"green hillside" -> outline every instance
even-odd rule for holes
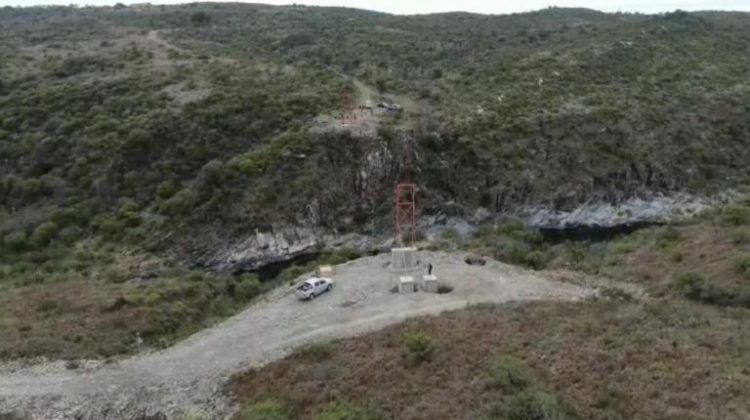
[[[186,222],[256,229],[280,223],[330,224],[332,220],[358,220],[388,214],[383,202],[402,170],[403,130],[415,144],[413,176],[420,184],[427,208],[452,199],[471,209],[480,206],[499,212],[521,204],[546,204],[567,209],[592,198],[615,200],[650,192],[713,192],[746,179],[750,88],[747,83],[750,20],[743,14],[678,12],[660,16],[605,14],[587,10],[551,9],[529,14],[501,16],[459,14],[401,17],[348,9],[214,4],[152,7],[5,9],[0,13],[3,34],[0,95],[0,148],[4,234],[32,229],[51,219],[60,231],[73,227],[119,236],[125,225],[149,224],[129,233],[148,237],[153,227]],[[378,91],[409,99],[403,122],[386,122],[379,137],[364,141],[309,133],[314,116],[339,112],[341,92],[354,78]],[[357,170],[372,152],[383,149],[390,153],[364,194]]]
[[[7,311],[0,328],[12,337],[0,351],[0,357],[45,354],[114,354],[135,350],[122,344],[137,331],[151,331],[146,343],[164,344],[240,307],[261,291],[256,278],[206,274],[192,266],[191,256],[253,233],[293,226],[318,227],[332,233],[389,234],[393,185],[402,178],[418,182],[420,211],[427,216],[444,210],[467,215],[482,207],[496,215],[526,204],[568,210],[588,201],[616,202],[628,198],[680,192],[711,194],[742,185],[750,175],[750,15],[739,13],[606,14],[584,9],[552,9],[507,16],[487,16],[459,13],[422,16],[397,16],[344,8],[277,7],[245,4],[193,4],[176,6],[0,8],[0,297],[0,307]],[[350,92],[357,106],[381,102],[398,105],[402,112],[375,110],[365,129],[341,129],[342,93]],[[81,343],[78,337],[109,329],[123,332],[110,343]],[[80,326],[78,319],[96,317],[96,325]],[[65,320],[65,329],[51,323],[52,318]],[[136,320],[122,330],[123,318]]]

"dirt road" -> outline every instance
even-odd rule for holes
[[[402,295],[391,293],[396,277],[388,271],[389,255],[363,258],[337,267],[335,290],[309,302],[298,302],[288,288],[279,289],[241,313],[168,349],[136,356],[112,364],[84,363],[81,369],[70,370],[61,362],[25,367],[0,365],[0,413],[15,412],[46,419],[80,418],[89,419],[117,419],[156,414],[179,419],[186,413],[214,418],[232,413],[231,401],[223,394],[224,385],[233,373],[280,358],[296,347],[308,342],[357,335],[400,322],[406,318],[462,308],[475,303],[521,300],[578,300],[595,293],[587,288],[545,279],[539,275],[493,261],[483,266],[470,266],[465,263],[461,254],[421,252],[421,261],[432,263],[439,278],[455,288],[451,293],[442,295],[421,293]]]

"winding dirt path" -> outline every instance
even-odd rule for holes
[[[422,261],[432,263],[439,278],[455,287],[452,293],[441,295],[422,293],[399,295],[391,292],[397,278],[387,270],[390,255],[362,258],[337,267],[335,290],[309,302],[298,302],[288,288],[277,290],[239,314],[168,349],[127,358],[112,364],[84,363],[84,368],[68,371],[62,362],[25,367],[0,365],[0,413],[11,412],[46,419],[119,419],[160,413],[169,418],[180,418],[184,413],[201,414],[214,418],[230,415],[233,409],[231,401],[224,393],[224,386],[232,374],[283,357],[296,347],[309,342],[358,335],[400,322],[409,317],[437,314],[443,311],[459,309],[476,303],[528,300],[580,300],[595,293],[592,289],[546,279],[538,274],[490,260],[485,266],[468,266],[460,254],[420,252]]]

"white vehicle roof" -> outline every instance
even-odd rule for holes
[[[313,284],[319,280],[327,280],[327,279],[320,277],[313,277],[304,281],[304,283]]]

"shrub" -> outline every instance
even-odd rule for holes
[[[570,261],[575,265],[581,265],[586,259],[586,250],[581,246],[577,244],[572,244],[568,244],[568,250]]]
[[[110,215],[106,214],[99,214],[94,219],[92,223],[98,232],[104,236],[108,238],[117,238],[124,232],[125,228],[125,223],[119,220],[117,220]]]
[[[745,255],[740,257],[735,260],[735,268],[737,272],[747,278],[750,278],[750,255]]]
[[[55,208],[50,214],[50,220],[58,224],[58,226],[63,227],[75,224],[78,224],[81,218],[80,212],[74,208]]]
[[[82,236],[83,231],[79,228],[75,226],[70,226],[61,230],[58,234],[58,238],[64,243],[68,245],[72,244]]]
[[[330,341],[323,341],[321,342],[317,342],[306,345],[300,348],[297,352],[298,355],[304,358],[308,358],[312,360],[317,361],[328,359],[334,354],[336,347],[335,343]]]
[[[638,244],[636,239],[632,236],[627,236],[622,238],[615,241],[611,246],[611,252],[614,254],[626,254],[630,253],[634,251],[638,248]]]
[[[6,248],[12,251],[18,252],[26,250],[30,248],[30,244],[25,233],[21,231],[16,231],[8,234],[3,238],[3,243]]]
[[[39,303],[36,307],[36,311],[42,313],[52,313],[60,309],[60,303],[54,300],[48,299]]]
[[[507,408],[507,418],[510,420],[562,420],[568,418],[565,411],[560,405],[556,396],[546,392],[537,391],[535,392],[524,392],[512,398],[509,402]]]
[[[365,407],[345,400],[337,400],[327,405],[315,418],[315,420],[368,420],[376,418]]]
[[[256,275],[245,275],[242,279],[237,287],[236,292],[237,296],[241,299],[246,301],[251,299],[257,296],[261,291],[261,284]]]
[[[747,207],[736,205],[731,205],[724,208],[721,214],[721,220],[723,223],[735,226],[744,225],[748,224],[750,221],[750,211]]]
[[[34,178],[23,179],[22,186],[22,196],[24,200],[28,201],[32,200],[43,194],[43,185],[40,179]]]
[[[508,391],[518,391],[524,388],[530,383],[530,376],[527,368],[523,361],[519,358],[511,355],[502,355],[497,360],[490,370],[490,374],[489,387],[501,389]]]
[[[401,339],[402,346],[408,353],[415,362],[420,363],[431,360],[436,350],[437,346],[434,339],[430,335],[423,331],[419,330],[420,331],[408,331],[402,334]]]
[[[448,227],[450,228],[445,228],[441,233],[440,235],[442,239],[448,242],[452,243],[456,243],[460,241],[460,236],[456,229],[452,228]]]
[[[523,223],[518,219],[512,218],[508,218],[501,223],[497,226],[497,230],[499,233],[509,235],[517,232],[521,232],[525,230]]]
[[[138,204],[131,200],[125,200],[118,210],[117,213],[117,218],[125,224],[126,226],[131,227],[137,226],[140,222],[139,211]]]
[[[243,409],[240,418],[247,420],[290,420],[294,418],[290,409],[289,409],[283,404],[274,400],[266,400],[264,401],[257,402]]]
[[[525,264],[525,258],[532,250],[530,245],[522,240],[514,239],[507,239],[501,246],[495,249],[494,256],[501,261],[513,264]]]
[[[734,231],[731,235],[732,241],[735,245],[744,245],[750,243],[750,232],[746,229],[742,229]]]
[[[181,420],[207,420],[211,418],[212,417],[202,411],[195,409],[194,409],[182,415]]]
[[[32,239],[34,243],[40,246],[44,246],[48,245],[58,230],[58,225],[54,222],[50,221],[43,223],[36,228],[32,236]]]
[[[672,226],[668,226],[660,231],[657,240],[657,246],[661,248],[666,248],[678,242],[682,239],[682,236],[678,229]]]
[[[185,188],[177,193],[167,200],[159,204],[159,210],[167,215],[174,216],[187,214],[195,205],[198,199],[197,193],[189,188]]]
[[[209,16],[206,12],[200,11],[192,14],[190,19],[192,23],[193,23],[197,25],[204,25],[209,23],[211,19],[210,14]]]
[[[524,262],[527,266],[536,270],[542,269],[546,264],[546,259],[544,253],[538,250],[535,250],[528,253],[524,258]]]
[[[111,283],[122,283],[130,279],[132,276],[131,272],[127,268],[119,266],[110,266],[104,271],[103,275],[106,280]]]
[[[156,193],[159,198],[163,199],[167,199],[173,196],[177,192],[177,187],[175,183],[171,180],[167,180],[162,182],[157,186]]]
[[[694,272],[686,272],[675,277],[674,282],[682,295],[689,299],[706,303],[719,303],[724,297],[724,293],[714,285],[710,284],[702,274]]]
[[[357,250],[349,248],[345,248],[335,251],[318,259],[320,264],[334,265],[338,265],[361,257],[360,253]]]

